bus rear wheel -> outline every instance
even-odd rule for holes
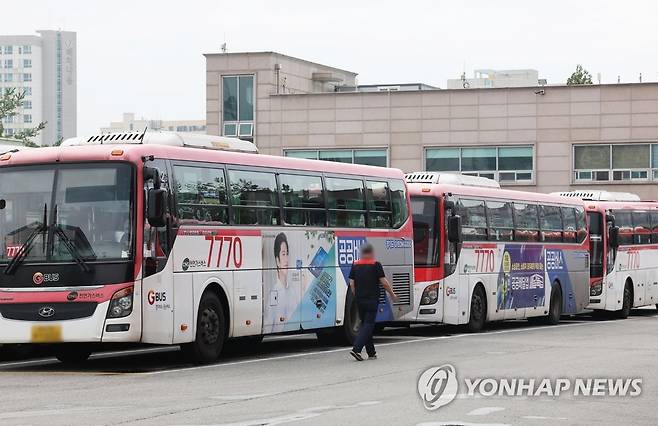
[[[360,328],[361,322],[355,297],[353,296],[352,292],[348,290],[345,307],[343,325],[341,326],[330,329],[317,331],[316,335],[320,344],[327,345],[336,345],[345,346],[352,345],[356,339]]]
[[[562,293],[560,285],[558,283],[554,283],[551,293],[550,299],[549,310],[548,315],[544,318],[546,318],[546,323],[550,325],[557,325],[560,321],[562,313]]]
[[[222,351],[226,337],[226,326],[224,310],[218,296],[212,292],[205,292],[202,297],[199,306],[195,341],[181,345],[181,349],[185,358],[189,361],[197,364],[201,364],[216,361],[219,357]]]
[[[481,285],[477,285],[474,290],[471,301],[468,329],[471,332],[478,332],[482,330],[485,324],[487,313],[486,295]]]
[[[632,306],[632,302],[633,296],[630,282],[627,282],[624,288],[622,304],[622,308],[616,312],[619,319],[626,319],[630,314]]]
[[[82,344],[75,343],[71,344],[62,344],[55,348],[55,357],[61,362],[68,365],[74,365],[84,363],[90,356],[92,352],[91,347],[87,344]]]

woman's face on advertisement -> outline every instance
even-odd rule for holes
[[[289,257],[288,246],[285,241],[281,246],[278,258],[276,260],[277,264],[277,268],[281,270],[284,274],[287,273],[287,269],[289,265]]]

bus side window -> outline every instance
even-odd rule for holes
[[[174,165],[174,171],[176,182],[177,215],[181,224],[228,224],[228,206],[225,175],[224,170],[219,168]]]
[[[649,214],[648,212],[633,212],[632,214],[634,229],[634,244],[651,244],[651,228]]]
[[[586,238],[588,234],[586,219],[586,215],[583,207],[576,207],[574,210],[576,217],[577,241],[578,243],[582,243]]]
[[[331,178],[325,178],[329,214],[329,226],[344,227],[366,227],[366,205],[365,201],[363,181],[359,179]]]
[[[564,242],[569,243],[576,243],[578,240],[577,232],[578,228],[576,216],[576,211],[574,208],[566,207],[561,208],[562,213],[564,229]]]
[[[307,226],[326,226],[326,213],[324,199],[324,193],[321,176],[316,176],[289,174],[280,174],[279,181],[283,198],[284,216],[284,224],[288,225]]]
[[[487,241],[487,222],[486,218],[485,205],[484,201],[467,199],[460,199],[457,207],[458,213],[462,219],[462,233],[464,241]]]
[[[651,224],[652,228],[652,236],[651,238],[652,244],[658,244],[658,211],[652,211],[650,214]]]
[[[406,192],[406,187],[404,182],[400,180],[392,180],[389,182],[389,186],[391,197],[392,221],[392,228],[400,228],[406,221],[409,215]]]
[[[513,221],[512,206],[510,202],[487,201],[486,204],[489,221],[489,239],[496,241],[511,241],[513,238]]]
[[[280,218],[279,193],[277,187],[276,177],[275,173],[248,170],[229,170],[230,190],[233,209],[232,220],[234,224],[245,225],[262,225],[277,226],[281,223]]]
[[[542,241],[549,242],[562,242],[562,234],[563,226],[560,208],[556,206],[539,205],[540,215],[540,222]]]
[[[367,192],[368,218],[368,228],[391,228],[391,203],[388,183],[381,181],[366,181]]]
[[[514,203],[514,219],[515,223],[514,238],[515,241],[528,242],[539,242],[539,225],[537,205],[532,204]]]
[[[611,212],[613,213],[615,220],[615,225],[619,227],[619,241],[620,245],[630,245],[634,244],[634,230],[631,212],[627,211],[616,210]]]

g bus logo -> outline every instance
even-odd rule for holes
[[[157,302],[162,302],[166,301],[166,292],[157,292],[153,290],[149,290],[148,294],[147,295],[147,300],[149,304],[149,305],[153,305]]]
[[[59,273],[54,273],[44,274],[40,272],[35,272],[32,277],[34,284],[39,285],[45,282],[54,282],[59,281],[60,277],[59,278]]]
[[[428,410],[435,410],[452,402],[456,396],[458,391],[458,383],[455,368],[449,364],[445,364],[441,366],[429,368],[422,373],[418,380],[418,391],[424,406]]]
[[[39,272],[35,272],[33,276],[33,280],[34,284],[39,285],[43,283],[44,281],[44,277],[43,273]]]

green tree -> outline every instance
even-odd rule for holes
[[[566,83],[568,85],[584,85],[589,84],[589,85],[593,84],[591,74],[586,70],[579,64],[576,67],[576,69],[568,79]]]
[[[16,116],[23,103],[26,93],[24,90],[18,91],[14,88],[9,88],[4,90],[0,97],[0,137],[5,137],[4,119]],[[40,122],[37,126],[30,128],[24,128],[19,132],[13,134],[13,138],[20,140],[26,146],[34,147],[38,146],[31,140],[39,134],[39,132],[45,128],[46,122]]]

